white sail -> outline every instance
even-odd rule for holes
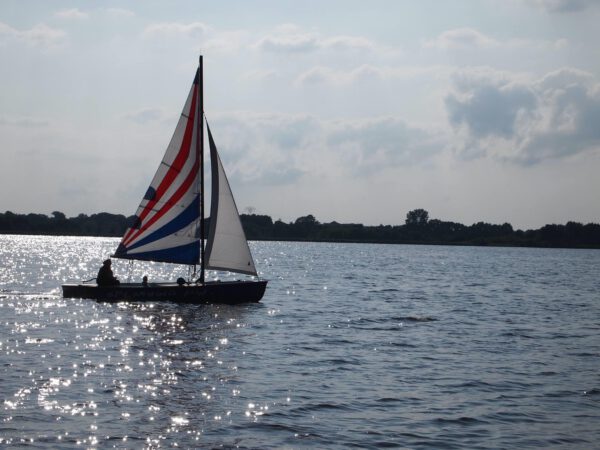
[[[210,227],[205,251],[206,269],[221,270],[229,271],[252,275],[257,275],[256,269],[239,216],[237,208],[221,161],[216,148],[210,129],[207,124],[211,156],[212,184]]]

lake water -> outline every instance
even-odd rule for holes
[[[383,448],[600,448],[600,250],[581,250],[270,242],[251,242],[258,268],[270,282],[262,303],[240,306],[121,303],[109,304],[60,297],[60,283],[93,278],[102,261],[116,247],[117,239],[0,235],[0,447],[109,448]],[[139,281],[145,273],[155,280],[188,275],[186,270],[175,266],[115,261],[115,273],[123,280]]]

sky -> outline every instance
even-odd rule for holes
[[[312,213],[320,222],[403,224],[409,210],[424,207],[432,218],[471,224],[480,221],[511,224],[520,229],[537,228],[547,223],[600,222],[600,0],[409,0],[197,1],[1,1],[0,8],[0,211],[48,213],[57,210],[71,216],[103,212],[132,215],[152,178],[171,137],[194,76],[199,54],[204,55],[205,111],[241,213],[251,211],[288,222]]]

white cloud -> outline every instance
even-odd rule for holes
[[[222,53],[235,52],[245,46],[249,40],[248,37],[247,32],[240,30],[223,31],[209,30],[206,38],[203,44],[203,49],[207,51],[218,51]]]
[[[47,120],[44,120],[27,117],[0,117],[0,126],[16,127],[27,128],[35,128],[46,127],[51,123]]]
[[[147,39],[159,39],[181,37],[196,39],[201,39],[201,43],[204,50],[217,50],[223,52],[234,52],[244,48],[269,53],[292,54],[305,54],[320,51],[327,51],[334,52],[338,55],[351,52],[372,52],[376,51],[392,53],[395,52],[361,36],[342,35],[324,36],[316,32],[304,30],[294,24],[285,24],[274,27],[271,33],[259,38],[254,34],[246,30],[228,30],[218,29],[201,22],[184,23],[178,22],[161,22],[148,25],[142,32],[142,36]]]
[[[120,17],[132,17],[136,15],[133,11],[121,8],[107,8],[106,11],[109,14],[113,16]]]
[[[459,28],[446,31],[442,33],[434,39],[423,42],[424,47],[428,47],[442,49],[455,49],[476,47],[483,48],[495,47],[500,45],[498,41],[472,28]]]
[[[244,78],[249,80],[262,81],[270,81],[274,80],[278,77],[278,73],[274,70],[268,69],[259,69],[257,70],[253,70],[248,72],[244,74]]]
[[[439,133],[410,125],[400,119],[393,117],[381,117],[368,119],[337,121],[331,124],[327,131],[327,143],[341,155],[348,163],[353,172],[358,173],[369,171],[379,171],[387,168],[399,166],[412,166],[429,160],[444,150],[446,146],[444,139]]]
[[[162,23],[157,23],[147,26],[143,32],[143,36],[149,38],[171,36],[202,37],[208,32],[209,27],[203,23],[199,22],[194,22],[187,24],[175,22],[164,22]]]
[[[312,162],[310,158],[305,158],[307,152],[311,152],[312,146],[308,144],[319,135],[319,122],[308,115],[264,114],[245,112],[232,112],[213,116],[210,125],[228,173],[238,181],[245,183],[267,185],[293,183],[309,169],[308,164]]]
[[[240,182],[266,184],[289,184],[306,174],[328,176],[333,173],[355,177],[369,176],[373,173],[400,166],[418,165],[429,161],[445,149],[446,145],[442,135],[437,132],[410,125],[397,117],[387,117],[338,120],[323,120],[310,115],[262,114],[238,112],[219,115],[211,121],[211,127],[228,171]]]
[[[284,53],[307,53],[320,50],[345,51],[376,51],[378,48],[374,41],[361,36],[339,35],[324,37],[319,33],[312,31],[307,31],[293,24],[284,24],[275,28],[273,32],[259,39],[253,47],[265,52]]]
[[[149,25],[142,31],[142,37],[146,39],[163,40],[168,37],[172,39],[179,38],[190,39],[202,45],[202,50],[207,51],[218,51],[221,53],[234,52],[247,45],[248,39],[247,32],[242,30],[218,30],[202,22],[183,23],[175,22],[164,22]]]
[[[346,73],[337,72],[331,68],[322,66],[318,66],[312,68],[298,76],[296,80],[296,85],[310,85],[326,83],[334,84],[338,84],[343,81],[347,83]]]
[[[81,11],[77,8],[72,9],[64,10],[54,13],[55,17],[62,19],[71,20],[78,20],[85,19],[89,18],[89,14]]]
[[[291,34],[287,33],[285,34],[273,35],[265,36],[256,43],[256,47],[263,51],[272,52],[307,52],[316,50],[319,46],[318,38],[314,34],[306,33],[295,33]]]
[[[155,108],[146,108],[137,111],[125,114],[124,118],[139,124],[146,124],[146,123],[159,121],[164,119],[165,115],[161,109]]]
[[[320,66],[314,67],[303,73],[298,76],[295,82],[296,85],[327,84],[341,86],[350,84],[361,80],[390,78],[400,74],[401,71],[396,72],[394,69],[378,67],[366,64],[350,70],[338,70],[328,67]]]
[[[559,50],[568,47],[569,43],[567,39],[561,38],[553,41],[549,40],[540,40],[517,38],[512,38],[503,40],[494,38],[472,28],[458,28],[445,31],[433,39],[423,41],[423,47],[441,50],[489,49],[505,48],[510,49],[530,48],[544,50]]]
[[[374,42],[364,37],[358,36],[347,36],[341,35],[328,38],[322,39],[322,47],[327,48],[338,50],[372,50],[376,48],[376,46]]]
[[[31,46],[40,47],[54,47],[60,45],[64,40],[66,36],[65,32],[59,29],[52,28],[44,24],[39,24],[27,30],[18,30],[4,23],[0,22],[0,43],[6,43],[12,40],[13,41],[24,43]]]
[[[379,80],[408,79],[425,76],[438,77],[446,78],[454,69],[449,66],[436,65],[419,67],[415,66],[403,66],[399,67],[381,66],[377,66],[369,64],[364,64],[354,68],[346,70],[336,69],[325,66],[315,66],[302,73],[296,78],[295,83],[298,86],[307,85],[328,84],[334,86],[343,87],[356,82],[368,80]]]
[[[28,30],[21,32],[20,33],[21,38],[32,45],[47,46],[51,46],[60,43],[65,38],[66,34],[64,31],[52,28],[44,24],[39,24]]]
[[[600,150],[600,95],[600,82],[592,74],[571,68],[562,68],[536,80],[523,77],[509,78],[506,73],[494,74],[490,71],[475,70],[471,76],[468,69],[455,79],[455,92],[446,96],[446,106],[450,122],[454,127],[461,142],[458,149],[460,155],[470,157],[489,155],[505,160],[527,165],[536,164],[549,159],[559,159]]]

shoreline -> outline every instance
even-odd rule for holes
[[[531,242],[520,243],[514,242],[483,242],[479,243],[473,242],[422,241],[397,241],[375,240],[343,239],[322,239],[300,238],[262,238],[248,237],[248,241],[273,242],[327,243],[346,244],[366,244],[389,245],[425,245],[440,246],[463,247],[485,247],[508,248],[529,248],[552,249],[571,249],[594,250],[600,250],[600,245],[588,244],[590,245],[565,245],[546,243],[547,244]],[[36,232],[25,232],[21,233],[7,232],[0,231],[0,235],[5,236],[31,236],[54,237],[70,237],[109,238],[120,238],[121,235],[68,234]]]

